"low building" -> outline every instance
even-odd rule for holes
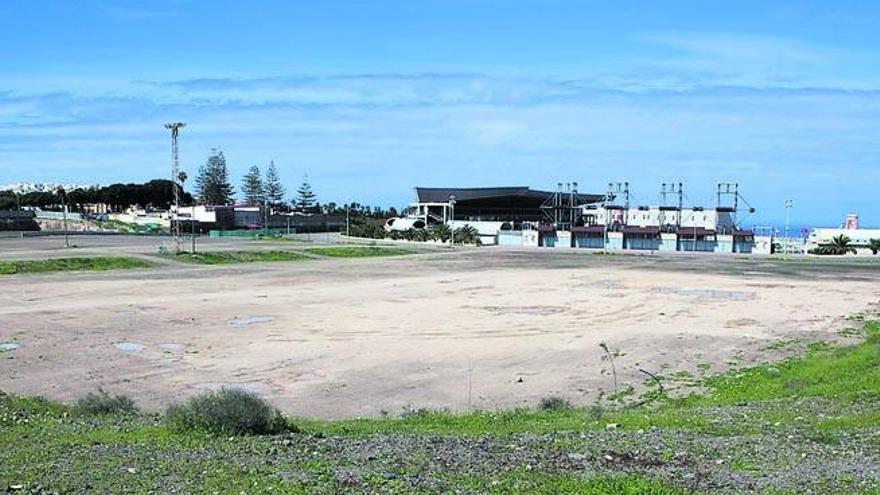
[[[872,255],[873,253],[870,247],[871,240],[876,239],[880,240],[880,229],[837,228],[815,228],[811,230],[807,239],[806,248],[809,251],[820,247],[826,245],[832,244],[835,237],[844,236],[850,240],[849,245],[855,249],[857,255]]]
[[[23,210],[0,210],[0,231],[39,231],[40,227],[36,220],[36,215],[35,211]]]

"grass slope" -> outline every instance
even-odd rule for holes
[[[32,273],[40,273],[66,271],[100,271],[122,269],[141,268],[150,267],[149,263],[138,259],[123,257],[72,257],[42,260],[22,260],[0,261],[0,275]]]
[[[0,395],[0,486],[13,485],[29,490],[147,493],[151,491],[261,493],[272,490],[282,493],[481,493],[680,494],[702,492],[745,493],[878,493],[880,438],[880,321],[865,321],[860,330],[865,338],[856,345],[841,347],[814,345],[805,355],[780,362],[721,374],[705,379],[706,394],[677,399],[662,398],[651,405],[613,410],[568,408],[545,410],[479,411],[465,415],[422,410],[397,418],[326,421],[288,420],[299,432],[275,436],[213,436],[203,431],[174,429],[162,416],[145,414],[83,416],[71,407],[37,398]]]
[[[386,256],[395,256],[412,254],[412,251],[400,248],[369,246],[333,246],[329,247],[312,248],[305,250],[309,253],[321,256],[341,258],[381,257]]]
[[[211,265],[254,262],[298,261],[310,258],[300,252],[272,250],[274,251],[222,251],[193,253],[181,253],[170,255],[174,259],[194,263]]]

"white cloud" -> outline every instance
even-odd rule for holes
[[[75,93],[24,94],[0,92],[0,183],[21,180],[144,180],[167,172],[168,136],[161,124],[176,119],[189,123],[182,135],[181,150],[185,169],[194,170],[213,146],[224,148],[236,178],[251,165],[275,160],[291,190],[307,171],[323,199],[358,198],[367,202],[406,203],[411,186],[438,184],[484,185],[518,183],[550,188],[558,180],[578,180],[584,190],[599,190],[607,180],[630,179],[644,201],[655,200],[656,183],[681,178],[688,180],[695,201],[711,202],[711,184],[717,180],[738,180],[760,211],[772,210],[777,195],[793,196],[806,205],[826,187],[849,189],[850,195],[839,200],[842,209],[869,209],[870,185],[879,182],[876,130],[880,125],[880,99],[877,92],[803,89],[707,88],[684,90],[609,91],[584,81],[510,79],[482,76],[426,74],[324,78],[265,78],[249,80],[207,80],[158,85],[134,85],[111,96]],[[834,169],[833,177],[818,181],[808,174]],[[814,201],[816,212],[828,205]]]

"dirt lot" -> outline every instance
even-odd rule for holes
[[[641,384],[645,377],[638,369],[667,374],[676,371],[703,373],[774,357],[790,347],[820,339],[837,338],[845,317],[880,300],[880,262],[840,262],[806,263],[724,256],[599,256],[586,252],[483,249],[452,252],[428,251],[409,256],[377,259],[323,259],[298,262],[225,266],[196,266],[154,258],[157,241],[150,238],[76,237],[77,250],[60,250],[60,239],[0,239],[0,260],[68,255],[129,254],[156,260],[156,268],[117,272],[11,276],[0,278],[0,341],[21,346],[0,353],[0,390],[72,400],[100,386],[111,392],[126,392],[144,407],[158,409],[169,402],[208,389],[237,385],[265,395],[286,412],[303,416],[344,417],[399,413],[403,407],[463,409],[532,406],[543,396],[560,395],[583,405],[614,385],[608,361],[602,361],[602,341],[619,354],[614,360],[621,383]],[[212,242],[210,248],[299,249],[308,243]]]

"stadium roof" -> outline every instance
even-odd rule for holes
[[[459,188],[439,188],[417,187],[415,189],[418,201],[422,203],[444,203],[449,201],[450,196],[454,195],[457,202],[481,200],[496,200],[504,198],[517,199],[529,202],[543,203],[547,199],[553,196],[555,192],[534,190],[526,186],[508,186],[503,187]],[[603,195],[577,193],[582,203],[590,203],[602,201]]]

